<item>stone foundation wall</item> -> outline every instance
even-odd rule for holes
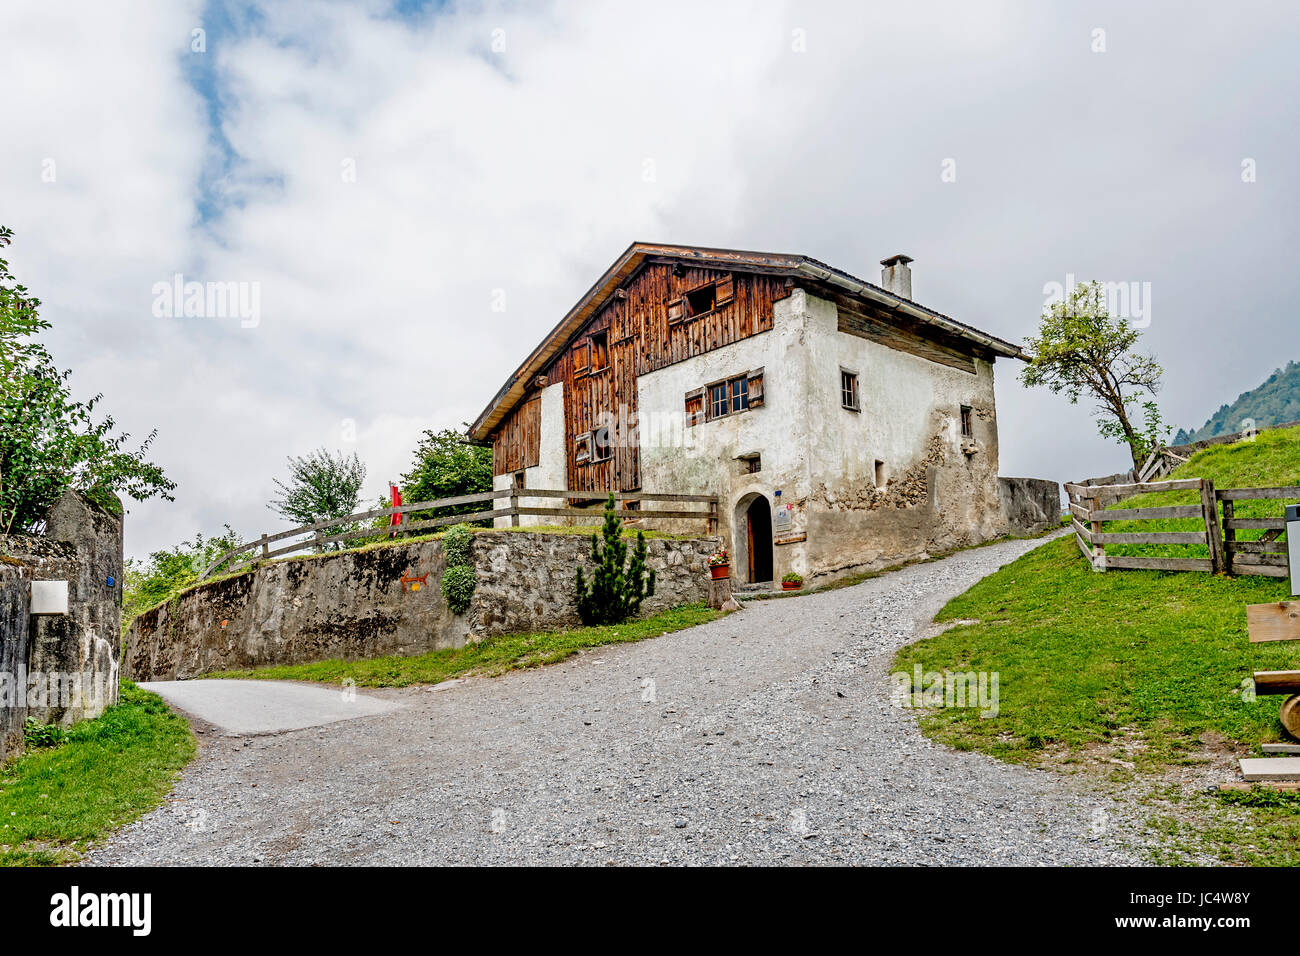
[[[580,566],[590,571],[590,536],[511,532],[475,535],[473,552],[477,579],[473,605],[467,614],[472,617],[472,630],[476,636],[544,630],[580,624],[573,603],[575,569]],[[722,545],[719,537],[705,537],[680,540],[654,539],[647,541],[647,565],[656,572],[656,595],[643,604],[643,612],[654,613],[682,604],[708,603],[708,556]]]
[[[435,540],[272,563],[254,571],[201,586],[139,616],[126,634],[125,673],[134,680],[186,679],[217,671],[341,658],[357,659],[389,655],[413,655],[462,646],[469,640],[501,634],[562,628],[579,623],[572,601],[575,568],[589,563],[589,537],[521,532],[484,532],[475,534],[471,550],[477,586],[470,606],[463,615],[453,614],[444,602],[440,584],[445,562],[440,541]],[[649,563],[658,573],[657,595],[644,606],[651,613],[674,605],[707,601],[707,557],[719,544],[718,538],[649,541]]]

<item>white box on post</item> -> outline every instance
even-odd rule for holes
[[[30,615],[67,615],[69,599],[68,581],[31,581]]]

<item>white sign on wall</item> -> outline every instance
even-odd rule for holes
[[[791,512],[792,506],[786,505],[777,507],[774,517],[774,530],[778,532],[790,530],[792,525],[792,516]]]
[[[31,581],[30,615],[66,615],[68,611],[68,581]]]

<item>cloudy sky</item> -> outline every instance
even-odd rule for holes
[[[472,420],[515,365],[633,239],[805,253],[872,280],[886,254],[911,254],[917,301],[1016,342],[1032,332],[1049,283],[1091,278],[1149,287],[1146,339],[1166,367],[1165,417],[1191,428],[1299,353],[1297,303],[1300,11],[1294,4],[1088,3],[652,3],[188,2],[7,0],[0,9],[0,69],[6,94],[0,149],[0,221],[16,231],[10,266],[44,303],[51,348],[81,398],[103,391],[105,408],[136,436],[158,428],[154,456],[180,485],[174,502],[131,503],[127,551],[137,556],[229,522],[247,536],[284,527],[265,506],[286,457],[321,446],[357,451],[369,466],[368,499],[406,469],[419,432]],[[1018,386],[1014,363],[997,363],[1003,473],[1068,479],[1122,469],[1126,451],[1100,439],[1086,409]],[[157,315],[157,284],[184,281],[243,283],[257,318]]]

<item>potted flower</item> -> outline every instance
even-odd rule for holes
[[[729,556],[725,548],[715,551],[709,558],[708,562],[713,579],[722,579],[729,578]]]
[[[782,589],[786,591],[792,591],[801,589],[803,583],[803,579],[801,575],[795,572],[789,572],[782,576]]]

